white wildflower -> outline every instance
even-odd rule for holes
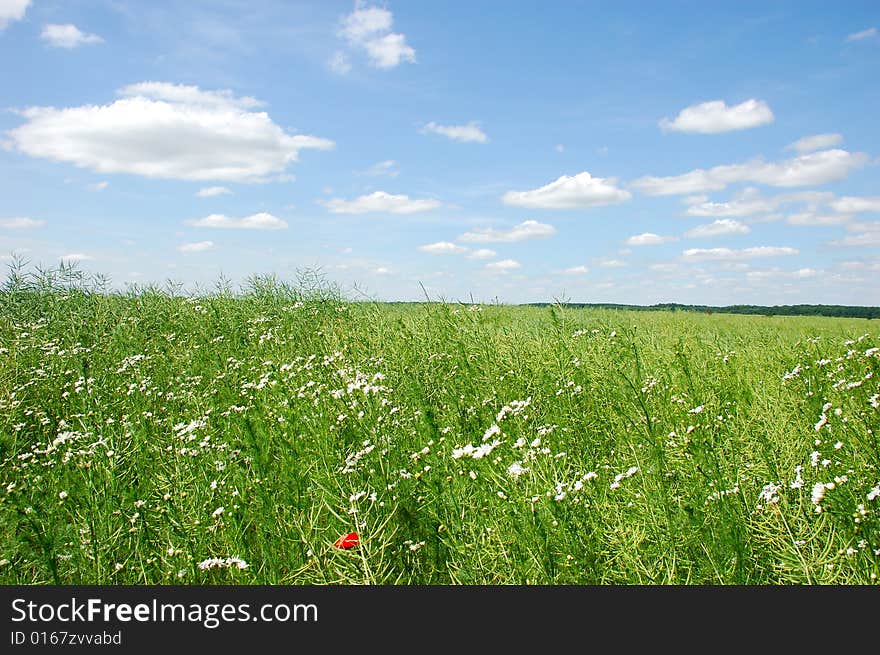
[[[250,565],[243,560],[237,557],[233,557],[223,558],[216,557],[203,560],[198,564],[198,568],[202,570],[209,570],[215,568],[223,568],[227,569],[235,567],[241,570],[247,569]]]
[[[759,500],[763,500],[767,504],[773,504],[778,502],[779,500],[777,493],[782,487],[771,482],[764,486],[759,496]]]
[[[639,466],[631,466],[626,472],[616,475],[612,483],[609,488],[613,490],[620,487],[620,482],[624,479],[628,478],[635,474],[639,470]]]
[[[522,475],[530,470],[528,467],[523,467],[521,462],[515,462],[509,466],[507,470],[508,473],[512,478],[517,479]]]
[[[501,435],[501,430],[497,424],[494,424],[488,428],[485,432],[483,436],[483,441],[487,441],[491,438],[496,435]]]

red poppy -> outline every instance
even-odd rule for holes
[[[335,548],[347,549],[356,548],[359,544],[359,535],[355,532],[351,532],[342,536],[333,544]]]

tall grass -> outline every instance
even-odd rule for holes
[[[109,292],[107,282],[71,268],[30,272],[13,268],[0,296],[0,582],[8,584],[223,583],[262,584],[875,584],[880,568],[880,386],[877,325],[868,320],[663,313],[427,303],[407,305],[350,302],[312,273],[292,283],[256,276],[235,293],[226,281],[193,296],[174,285]],[[360,546],[346,551],[332,546],[340,534],[358,531]]]

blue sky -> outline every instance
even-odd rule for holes
[[[823,303],[880,306],[880,130],[876,121],[880,98],[880,6],[875,2],[662,2],[298,2],[275,0],[180,2],[0,0],[0,256],[47,266],[66,260],[109,276],[116,287],[172,280],[208,288],[222,275],[237,284],[253,273],[293,279],[298,270],[316,268],[354,297],[400,300],[434,299],[521,302],[567,300],[584,302],[754,304]]]

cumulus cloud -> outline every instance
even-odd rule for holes
[[[772,211],[776,209],[780,203],[780,199],[763,197],[757,189],[750,187],[726,202],[712,202],[705,198],[700,201],[690,204],[685,213],[691,216],[717,216],[721,217],[740,216],[745,216]]]
[[[592,207],[619,203],[631,199],[631,193],[617,187],[617,180],[613,178],[603,178],[593,177],[585,171],[573,176],[563,175],[555,181],[537,189],[526,191],[510,191],[504,194],[502,201],[509,205],[537,208],[567,209]]]
[[[485,243],[502,242],[515,242],[553,236],[556,232],[556,228],[551,225],[532,220],[527,220],[508,230],[500,230],[492,228],[485,228],[467,232],[459,236],[457,240],[467,242]]]
[[[193,242],[181,244],[177,249],[183,253],[195,253],[209,251],[214,249],[215,245],[213,241],[207,240],[208,241]]]
[[[336,35],[346,40],[350,47],[364,51],[371,65],[380,69],[388,69],[393,68],[404,62],[416,63],[416,51],[406,43],[405,34],[391,32],[393,24],[393,14],[385,8],[367,6],[364,2],[358,1],[353,12],[343,19]]]
[[[422,130],[422,133],[433,133],[441,135],[455,141],[466,143],[468,142],[483,143],[487,143],[489,139],[485,132],[481,129],[478,123],[473,121],[465,125],[451,125],[447,126],[438,124],[434,122],[427,123]]]
[[[485,268],[490,271],[495,272],[506,272],[512,270],[519,269],[521,266],[520,262],[510,259],[503,260],[486,264]]]
[[[877,28],[871,26],[870,28],[857,32],[848,35],[845,40],[847,42],[853,42],[860,41],[872,38],[877,36],[878,32]]]
[[[186,85],[163,82],[148,81],[125,86],[119,90],[118,94],[127,97],[144,97],[179,104],[199,107],[236,108],[243,110],[249,110],[264,106],[264,102],[250,96],[237,97],[231,90],[205,90],[193,85]]]
[[[689,238],[708,238],[736,234],[745,234],[751,231],[748,226],[738,221],[731,219],[721,219],[708,224],[699,225],[686,232],[685,236]]]
[[[826,184],[844,179],[851,171],[868,163],[869,159],[865,153],[852,153],[837,148],[807,154],[779,162],[767,162],[757,159],[745,163],[717,166],[710,169],[697,169],[681,175],[665,177],[646,176],[633,181],[631,186],[648,195],[665,195],[688,194],[722,190],[729,184],[744,182],[756,183],[779,187],[793,187]]]
[[[687,107],[681,111],[673,121],[665,117],[658,122],[663,131],[676,131],[690,133],[713,134],[756,127],[774,122],[773,113],[765,101],[750,99],[740,104],[729,107],[721,100],[709,101]]]
[[[95,257],[91,255],[83,253],[68,253],[70,254],[63,255],[59,257],[60,261],[67,262],[90,261],[95,259]]]
[[[802,154],[834,147],[842,143],[843,139],[842,135],[838,133],[823,133],[804,137],[786,146],[784,150],[794,150]]]
[[[418,250],[432,254],[462,254],[468,252],[468,248],[449,242],[443,241],[424,245],[418,247]]]
[[[321,203],[333,213],[352,214],[358,214],[372,212],[378,212],[398,214],[410,214],[432,210],[443,205],[439,201],[431,199],[423,199],[419,200],[411,199],[405,195],[393,195],[383,191],[377,191],[370,194],[361,196],[351,201],[337,198]]]
[[[0,218],[0,228],[13,229],[29,229],[41,227],[45,224],[45,221],[26,217]]]
[[[880,197],[866,197],[844,196],[828,204],[835,210],[841,213],[880,213]]]
[[[86,185],[87,190],[94,192],[99,192],[105,190],[109,186],[109,182],[105,181],[102,181]]]
[[[11,23],[22,19],[31,3],[31,0],[0,0],[0,30],[4,29]]]
[[[230,189],[224,186],[212,186],[201,188],[196,194],[196,196],[201,198],[214,197],[226,194],[231,194],[232,192]]]
[[[231,91],[203,91],[197,87],[157,82],[146,82],[125,87],[118,92],[123,98],[106,105],[88,105],[60,109],[53,107],[32,107],[19,112],[27,120],[24,124],[7,132],[13,148],[28,155],[66,162],[101,173],[127,173],[153,178],[205,181],[261,182],[283,172],[288,164],[297,160],[300,150],[310,148],[325,150],[335,147],[333,141],[308,135],[289,134],[271,120],[266,112],[251,111],[261,102],[249,97],[235,97]]]
[[[694,260],[738,260],[767,257],[792,256],[799,254],[798,250],[792,247],[762,246],[757,246],[741,249],[719,248],[704,249],[700,248],[686,249],[682,254],[685,259]]]
[[[735,217],[750,216],[771,212],[777,209],[782,205],[804,203],[809,207],[814,209],[820,204],[829,202],[834,198],[834,194],[829,192],[808,191],[787,193],[769,197],[762,195],[759,190],[753,187],[749,187],[734,195],[730,200],[723,202],[712,202],[705,196],[694,196],[684,199],[689,201],[685,214],[691,216],[724,217]]]
[[[583,265],[579,265],[565,269],[566,274],[576,275],[585,274],[589,273],[589,268]]]
[[[188,226],[198,227],[232,229],[275,230],[287,229],[287,222],[271,214],[265,212],[261,212],[241,218],[235,218],[220,214],[212,214],[204,218],[185,221]]]
[[[636,246],[653,245],[658,245],[679,240],[674,236],[662,236],[654,233],[647,232],[629,237],[625,242],[628,245]]]
[[[48,24],[44,26],[40,36],[45,41],[51,46],[60,48],[71,49],[84,45],[90,45],[103,43],[105,41],[100,36],[93,34],[85,33],[80,30],[73,24]]]

